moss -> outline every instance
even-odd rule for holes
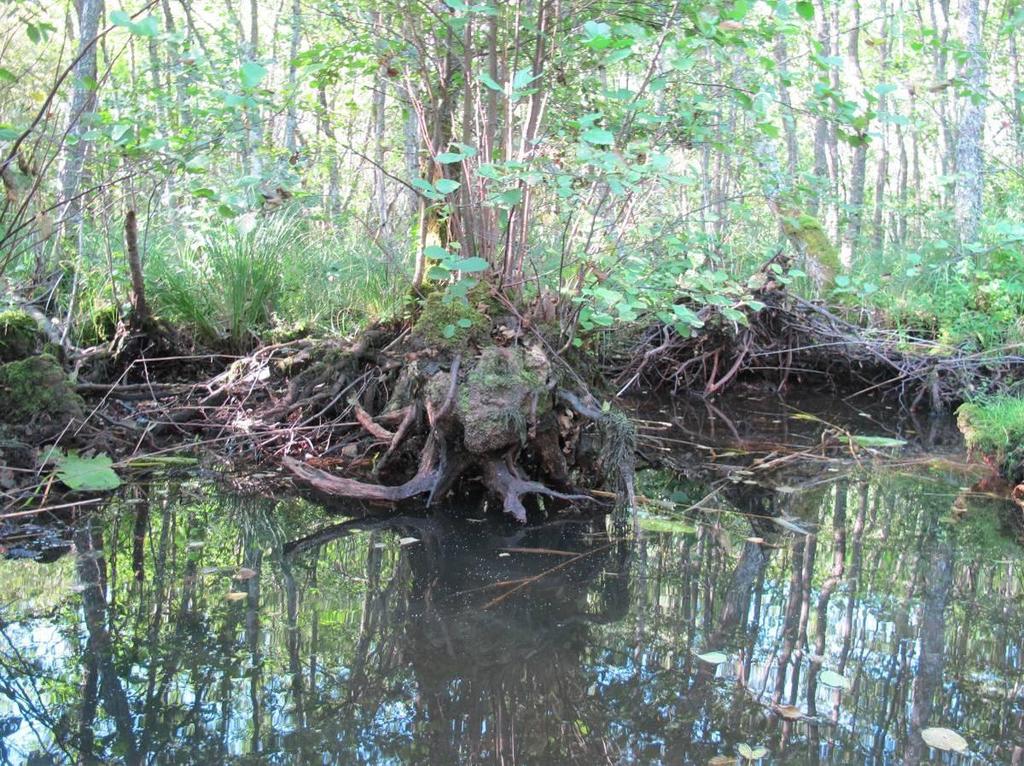
[[[637,434],[634,424],[626,414],[619,410],[614,409],[607,412],[600,424],[601,439],[600,464],[608,483],[619,491],[625,488],[626,483],[632,480],[635,460]]]
[[[36,353],[41,345],[42,336],[34,319],[24,311],[16,310],[7,310],[0,313],[0,361],[7,362],[24,358]]]
[[[804,212],[791,218],[783,218],[783,229],[788,236],[798,239],[802,244],[806,254],[832,274],[840,270],[841,266],[837,249],[830,239],[819,221],[814,217]]]
[[[1015,482],[1024,481],[1024,399],[1010,396],[1000,396],[963,404],[957,411],[957,424],[970,451],[982,453],[993,461],[1006,478]]]
[[[82,399],[76,394],[70,381],[56,358],[47,353],[34,356],[0,365],[0,409],[3,413],[3,418],[7,423],[22,424],[40,419],[54,423],[67,423],[70,419],[81,416],[84,406]]]
[[[537,352],[517,347],[512,348],[488,347],[480,354],[475,365],[460,388],[457,410],[464,429],[464,439],[467,449],[474,453],[492,452],[525,443],[531,418],[550,410],[550,401],[546,389],[546,360]]]
[[[455,299],[446,299],[442,293],[431,293],[423,303],[421,313],[413,328],[413,335],[423,346],[447,349],[461,349],[472,343],[479,343],[486,340],[490,332],[490,319],[478,306],[471,296],[467,300]]]
[[[115,305],[107,304],[99,307],[90,313],[87,321],[83,323],[78,341],[85,346],[96,345],[109,342],[115,337],[120,319],[120,311]]]

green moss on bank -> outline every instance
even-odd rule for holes
[[[432,293],[424,300],[421,312],[413,328],[413,336],[425,347],[448,349],[461,349],[472,343],[481,343],[489,336],[491,323],[489,317],[479,309],[473,300],[451,299],[446,300],[442,293]]]
[[[965,403],[957,411],[958,427],[963,434],[968,448],[972,451],[981,453],[993,459],[1005,477],[1014,482],[1024,481],[1024,399],[1010,396],[1002,396]]]
[[[42,336],[34,319],[25,312],[13,309],[0,312],[0,362],[8,362],[24,358],[37,353],[42,342]]]
[[[37,420],[53,424],[65,424],[72,419],[82,415],[84,403],[75,390],[60,364],[54,356],[44,353],[0,365],[0,419],[10,424],[26,424]]]

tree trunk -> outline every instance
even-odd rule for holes
[[[69,116],[68,138],[75,138],[65,144],[65,156],[60,179],[61,195],[65,205],[62,216],[67,222],[76,221],[81,213],[81,201],[73,198],[78,194],[89,143],[80,139],[88,128],[85,117],[95,108],[96,100],[95,84],[97,72],[97,59],[95,42],[100,18],[103,12],[103,0],[80,0],[76,4],[79,34],[79,53],[85,52],[74,68],[74,81]]]
[[[861,140],[853,149],[849,186],[847,199],[848,217],[846,228],[843,236],[840,257],[842,265],[848,269],[852,266],[861,231],[863,214],[867,156],[867,128],[857,131]],[[861,17],[859,3],[853,3],[854,19],[848,39],[848,54],[852,67],[853,90],[856,92],[863,88],[863,79],[859,54],[859,41]]]
[[[301,0],[293,0],[291,16],[291,38],[290,43],[287,82],[288,86],[288,106],[286,115],[284,135],[284,145],[290,156],[297,151],[296,135],[298,120],[296,85],[297,81],[297,67],[295,61],[299,51],[302,29]]]
[[[957,174],[955,188],[955,215],[961,247],[971,244],[978,238],[981,215],[984,177],[984,163],[982,151],[983,125],[985,113],[985,71],[983,58],[982,25],[979,0],[961,0],[958,18],[960,39],[967,52],[967,58],[962,65],[960,74],[967,92],[960,99],[962,108],[957,135],[956,150]]]

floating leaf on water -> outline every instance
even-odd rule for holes
[[[921,736],[925,744],[933,748],[946,751],[963,752],[967,749],[968,745],[967,741],[960,735],[951,729],[939,727],[924,728],[921,732]]]
[[[768,754],[769,750],[762,746],[752,747],[744,743],[738,744],[738,752],[743,758],[749,761],[753,761],[762,758]]]
[[[781,517],[772,517],[771,520],[777,525],[795,534],[806,535],[810,534],[805,528],[788,519]]]
[[[706,653],[697,655],[698,659],[713,665],[717,665],[723,663],[729,658],[727,654],[717,651],[712,651]]]
[[[796,720],[802,718],[803,714],[797,706],[793,705],[778,705],[773,708],[781,717],[790,720]]]
[[[258,575],[256,571],[250,568],[243,567],[238,570],[233,579],[240,580],[247,580],[252,578]]]
[[[880,436],[856,435],[852,435],[848,438],[852,446],[857,446],[869,448],[900,447],[905,446],[907,442],[904,440]]]
[[[639,518],[639,526],[644,530],[652,532],[661,532],[679,534],[693,534],[696,530],[695,526],[687,521],[677,520],[660,517],[643,516]]]
[[[72,451],[60,459],[57,470],[57,477],[70,489],[80,491],[104,491],[118,488],[122,482],[112,468],[112,460],[108,456],[100,454],[90,458],[84,458],[79,456]]]
[[[234,592],[229,592],[226,596],[227,600],[232,602],[241,600],[246,599],[248,594],[243,592],[232,591]]]
[[[415,543],[420,542],[419,538],[411,537],[403,537],[399,539],[399,544],[403,546],[410,545]]]
[[[819,681],[824,685],[830,687],[842,689],[849,689],[850,684],[849,680],[840,674],[830,670],[823,670],[819,676]]]

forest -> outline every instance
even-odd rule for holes
[[[311,735],[312,718],[362,754],[350,763],[796,762],[916,763],[940,751],[954,763],[1024,763],[1024,691],[1019,636],[942,644],[956,600],[994,611],[993,630],[1020,624],[1020,545],[1024,543],[1024,79],[1024,5],[1014,0],[657,0],[247,0],[5,0],[0,36],[0,536],[12,613],[0,612],[0,754],[29,762],[158,762],[166,745],[185,763],[279,752],[299,763],[331,748]],[[274,581],[290,631],[272,655],[293,688],[299,744],[274,740],[270,678],[252,682],[250,736],[229,735],[228,717],[183,724],[175,677],[201,699],[211,673],[233,677],[231,652],[205,645],[218,664],[193,670],[155,650],[204,641],[194,624],[173,634],[172,594],[186,617],[222,623],[192,588],[215,573],[236,573],[226,597],[248,616],[221,624],[256,668],[263,575]],[[610,691],[584,667],[597,632],[624,652],[650,650],[691,694],[694,720],[729,722],[692,739],[601,697],[577,704],[544,679],[527,649],[548,654],[572,688]],[[352,574],[336,652],[353,695],[336,724],[324,724],[333,686],[298,667],[319,640],[320,614],[302,616],[302,599],[318,600],[317,566]],[[58,627],[39,627],[34,571],[7,565],[19,556],[62,568],[81,615]],[[644,590],[648,577],[679,594],[701,579],[677,615],[685,668],[664,634],[629,645],[623,620],[657,621],[665,604]],[[73,633],[81,662],[24,668],[24,640],[4,631]],[[972,641],[998,654],[999,721],[984,722],[964,667],[977,665]],[[439,627],[484,676],[430,677],[435,640],[412,627],[417,618]],[[128,626],[103,551],[129,558],[137,597],[158,622]],[[436,696],[388,737],[366,717],[397,705],[395,679]],[[508,665],[475,644],[506,646],[514,623],[524,672],[508,698],[486,678]],[[898,612],[888,670],[860,619],[885,621],[864,587]],[[840,702],[886,674],[883,708],[840,719]],[[122,642],[150,641],[150,684],[136,692]],[[604,604],[591,634],[555,629],[587,599]],[[462,734],[444,734],[446,683],[466,694]],[[572,726],[558,730],[515,707],[535,693]],[[956,720],[942,686],[944,652],[968,701]],[[892,571],[891,583],[861,579],[863,546]],[[465,560],[510,557],[471,588]],[[43,668],[70,686],[43,692],[22,685]],[[639,670],[628,694],[663,693]],[[742,708],[725,700],[725,681],[751,693]],[[398,656],[419,652],[411,677]],[[317,712],[301,707],[320,686]]]
[[[83,0],[73,8],[14,3],[4,33],[0,272],[5,284],[3,405],[16,421],[48,420],[57,434],[81,411],[77,394],[103,391],[139,398],[132,385],[203,383],[206,396],[156,397],[124,439],[153,444],[161,432],[236,425],[268,432],[257,448],[323,488],[331,480],[294,461],[293,453],[337,448],[336,423],[354,419],[361,438],[388,445],[373,474],[401,461],[406,442],[425,433],[431,445],[413,478],[388,488],[334,482],[337,494],[392,500],[428,493],[433,500],[472,466],[515,516],[525,518],[521,494],[548,491],[520,475],[541,473],[565,490],[571,468],[559,454],[585,420],[599,429],[595,471],[630,492],[633,432],[608,399],[655,388],[715,395],[745,376],[773,377],[779,389],[830,386],[897,394],[902,406],[944,409],[968,401],[968,437],[1009,465],[1024,419],[1013,391],[1019,369],[1024,289],[1019,208],[1024,131],[1017,38],[1024,8],[950,2],[653,4],[443,3],[438,7],[349,3],[193,7],[168,1],[125,10]],[[339,451],[365,458],[367,446],[350,433]],[[1011,439],[983,426],[1010,413]],[[126,421],[117,411],[99,416],[105,431]],[[535,464],[520,472],[514,463],[524,446]],[[552,405],[578,421],[561,426]]]

